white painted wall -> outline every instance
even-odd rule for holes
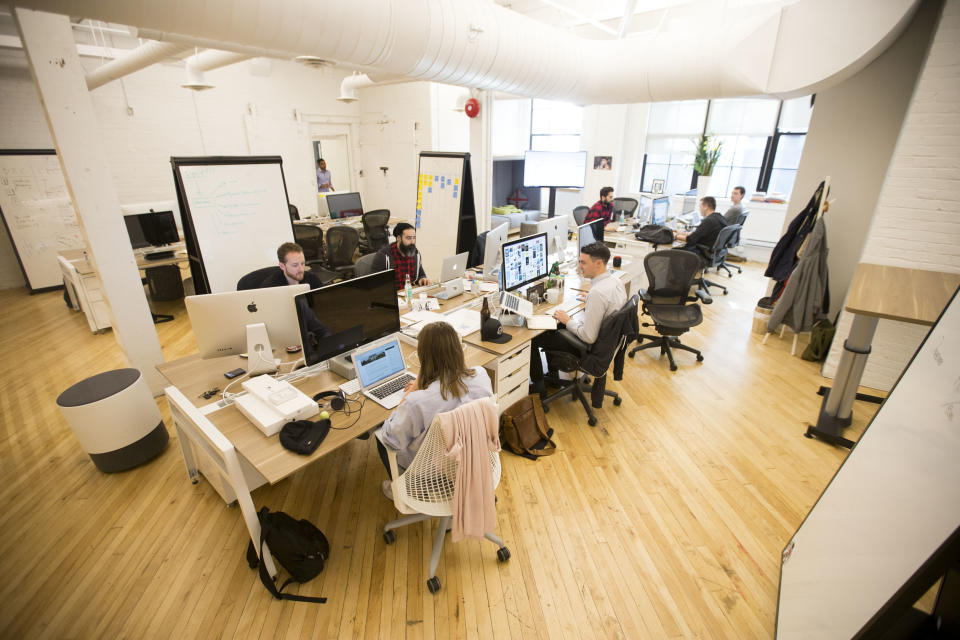
[[[267,154],[282,156],[290,201],[303,212],[316,209],[316,178],[310,140],[311,122],[356,123],[360,107],[335,101],[344,72],[310,69],[291,62],[258,60],[207,72],[207,78],[217,86],[199,94],[179,87],[186,75],[181,65],[155,65],[112,83],[90,92],[120,203],[136,203],[176,199],[169,160],[170,156]],[[52,142],[21,50],[0,50],[0,148],[52,148]],[[0,288],[23,286],[24,282],[4,230],[0,239]],[[91,70],[99,63],[93,59],[83,58],[83,63]]]
[[[960,134],[960,15],[960,0],[949,0],[946,5],[913,96],[888,170],[859,262],[960,273]],[[881,319],[861,383],[868,387],[889,390],[927,333],[929,328]],[[849,313],[841,313],[838,331],[824,369],[824,375],[834,376],[844,341],[848,334],[852,318]]]
[[[452,152],[470,152],[470,119],[458,105],[462,105],[470,96],[470,90],[462,87],[437,83],[430,83],[433,139],[433,151]]]
[[[493,154],[494,158],[522,158],[525,151],[529,149],[530,133],[531,102],[528,97],[521,99],[495,99],[493,108],[492,139]]]

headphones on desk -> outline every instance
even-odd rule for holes
[[[339,390],[336,391],[323,391],[313,396],[313,401],[320,403],[325,398],[330,398],[329,405],[333,411],[340,411],[344,409],[346,402],[345,394]]]

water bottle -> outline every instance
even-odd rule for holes
[[[411,280],[409,273],[405,277],[405,283],[404,287],[405,293],[405,299],[409,307],[412,299],[413,294]]]
[[[619,226],[621,226],[621,227],[625,225],[625,216],[623,211],[620,212],[619,222]]]

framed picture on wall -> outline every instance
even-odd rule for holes
[[[662,179],[653,179],[652,182],[652,194],[662,194],[664,191],[665,181]]]
[[[612,156],[594,156],[594,170],[612,170]]]

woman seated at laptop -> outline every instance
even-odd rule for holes
[[[490,379],[483,367],[466,368],[463,349],[455,329],[447,322],[435,322],[424,327],[419,333],[417,353],[420,365],[418,378],[407,385],[405,398],[383,424],[377,444],[379,453],[389,476],[390,470],[385,444],[397,451],[397,462],[402,472],[413,460],[435,415],[452,410],[467,402],[493,395]],[[384,494],[392,500],[390,479],[383,482]]]

